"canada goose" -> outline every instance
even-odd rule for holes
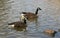
[[[47,29],[43,32],[49,35],[54,37],[57,32],[57,31],[49,29]]]
[[[19,21],[11,23],[9,23],[7,24],[11,26],[8,27],[11,27],[15,29],[19,29],[17,30],[21,29],[25,29],[26,30],[27,25],[26,24],[26,20],[24,19],[23,21]]]
[[[35,19],[39,16],[37,16],[38,12],[38,10],[40,10],[42,9],[38,7],[36,10],[35,14],[30,12],[22,12],[21,16],[21,20],[22,19],[26,18],[27,20],[32,21],[37,20]]]

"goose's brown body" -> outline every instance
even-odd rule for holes
[[[36,20],[38,16],[37,15],[33,13],[27,12],[24,16],[28,19],[26,20],[32,21]]]
[[[19,21],[11,23],[7,24],[9,25],[14,25],[14,28],[24,28],[28,26],[24,23]]]
[[[51,36],[56,36],[54,35],[58,32],[57,31],[49,29],[47,29],[43,32]]]

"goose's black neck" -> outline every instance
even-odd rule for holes
[[[24,18],[24,22],[26,25],[26,20]]]
[[[38,14],[38,10],[37,8],[35,14],[37,15]]]
[[[36,10],[35,14],[37,15],[38,14],[38,10],[40,10],[42,9],[38,7]]]

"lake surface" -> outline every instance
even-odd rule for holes
[[[60,30],[60,0],[0,0],[0,38],[60,38],[60,32],[59,32],[54,36],[56,37],[52,37],[47,35],[43,33],[42,32],[46,29],[52,29],[56,31],[58,31],[59,28]],[[20,15],[22,11],[30,12],[34,13],[37,7],[39,7],[43,10],[39,11],[38,16],[39,16],[38,19],[37,23],[33,22],[26,21],[29,22],[27,24],[28,28],[27,26],[27,32],[25,32],[17,31],[13,29],[9,29],[8,26],[9,26],[8,23],[15,22],[15,21],[19,21],[20,19]]]

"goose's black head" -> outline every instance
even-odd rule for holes
[[[43,10],[39,7],[36,9],[41,10]]]
[[[36,10],[35,14],[37,15],[38,14],[38,10],[42,10],[39,6]]]

